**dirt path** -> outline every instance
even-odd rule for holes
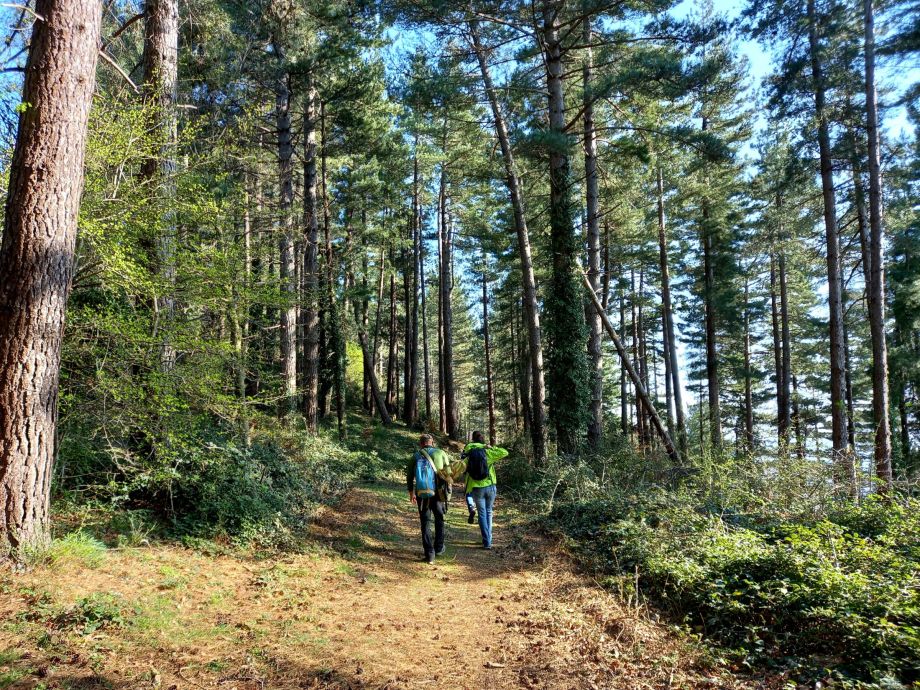
[[[645,615],[627,607],[572,569],[566,558],[541,537],[526,532],[499,499],[494,550],[481,550],[477,525],[467,525],[462,496],[448,513],[447,552],[432,566],[422,562],[416,510],[396,483],[380,483],[352,490],[338,507],[326,510],[312,530],[312,542],[307,553],[260,561],[160,546],[109,552],[98,568],[62,568],[2,579],[0,604],[0,688],[215,688],[245,690],[268,688],[561,688],[646,688],[761,687],[706,668],[698,655]],[[103,617],[100,626],[86,620]]]

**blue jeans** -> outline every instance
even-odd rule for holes
[[[493,483],[492,485],[472,489],[472,496],[478,510],[478,520],[483,542],[483,546],[491,546],[492,540],[492,528],[493,506],[495,501],[497,489]]]

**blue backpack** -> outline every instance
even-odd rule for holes
[[[415,493],[418,498],[430,498],[434,496],[436,492],[436,477],[434,465],[429,456],[423,451],[416,451],[415,456]]]

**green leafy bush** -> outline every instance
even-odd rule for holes
[[[909,682],[920,680],[920,501],[913,499],[883,500],[872,497],[861,505],[839,504],[822,516],[807,519],[764,512],[748,513],[695,509],[701,502],[693,495],[652,491],[640,497],[610,496],[585,503],[570,501],[558,504],[546,521],[572,538],[578,550],[598,567],[610,573],[638,574],[641,588],[660,605],[711,640],[738,650],[751,663],[805,664],[810,657],[820,658],[844,674],[868,680],[889,673]]]

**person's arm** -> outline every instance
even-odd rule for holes
[[[416,503],[416,498],[413,490],[414,486],[415,462],[415,456],[413,454],[406,468],[406,479],[407,491],[411,502]]]
[[[509,451],[503,448],[499,447],[487,447],[486,452],[487,458],[490,464],[502,459],[508,455]]]

